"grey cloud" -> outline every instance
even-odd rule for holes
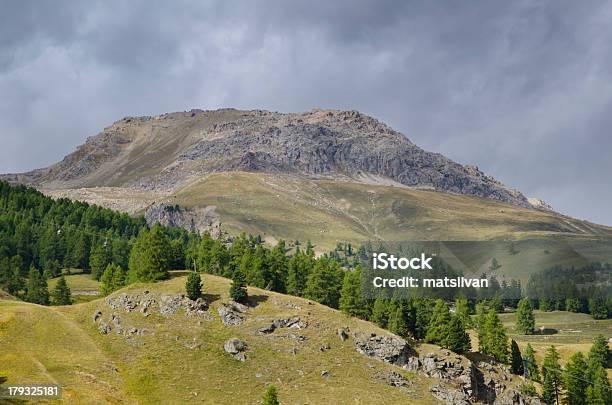
[[[7,3],[0,17],[0,172],[15,172],[44,166],[60,159],[90,135],[123,116],[150,114],[194,108],[262,108],[283,111],[307,110],[314,107],[357,109],[383,120],[406,134],[414,143],[462,162],[473,164],[531,196],[543,198],[564,213],[612,225],[610,174],[612,85],[612,6],[609,2],[536,1],[505,2],[299,1],[263,1],[93,2],[47,2],[27,1]]]

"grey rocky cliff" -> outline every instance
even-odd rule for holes
[[[55,165],[24,174],[3,176],[8,180],[51,188],[69,188],[103,186],[128,186],[159,190],[179,187],[208,173],[235,171],[250,171],[292,174],[311,177],[339,178],[356,180],[377,179],[408,186],[421,187],[447,192],[488,198],[526,207],[532,206],[520,192],[510,189],[473,166],[463,166],[439,154],[425,151],[415,145],[405,136],[375,119],[355,111],[313,110],[309,112],[285,114],[265,111],[242,111],[227,109],[214,111],[193,110],[189,112],[164,114],[156,117],[129,117],[115,123],[96,136],[90,137],[84,145]]]

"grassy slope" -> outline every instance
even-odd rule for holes
[[[500,314],[500,317],[504,325],[508,329],[509,337],[517,341],[522,352],[526,347],[527,343],[531,344],[536,353],[536,358],[541,364],[545,351],[552,345],[556,346],[560,354],[563,364],[574,353],[579,351],[587,354],[591,347],[594,337],[601,334],[607,337],[612,337],[612,319],[602,320],[594,320],[590,315],[563,311],[544,312],[540,311],[534,311],[536,322],[536,328],[543,326],[548,329],[555,330],[555,334],[542,335],[538,334],[532,335],[526,335],[518,334],[515,328],[516,320],[515,313]],[[612,379],[612,369],[608,369],[608,374]]]
[[[281,401],[286,404],[383,403],[435,403],[425,388],[431,381],[405,372],[400,369],[359,355],[354,349],[352,339],[343,343],[336,335],[337,327],[348,326],[353,330],[383,332],[367,322],[347,318],[339,312],[317,304],[311,306],[304,300],[249,287],[250,294],[258,297],[261,303],[251,311],[245,324],[233,327],[224,327],[214,310],[215,320],[198,322],[195,318],[186,318],[181,312],[167,319],[156,313],[145,319],[140,312],[126,314],[121,310],[115,311],[125,324],[150,330],[145,336],[128,339],[115,333],[100,335],[92,321],[94,310],[100,309],[108,316],[111,309],[101,300],[65,307],[44,307],[20,302],[0,301],[0,376],[7,376],[9,383],[44,382],[56,381],[64,386],[67,403],[211,403],[255,404],[262,397],[266,384],[273,383],[279,388]],[[305,330],[281,329],[271,335],[261,336],[255,331],[274,318],[298,314],[311,322]],[[376,378],[376,372],[393,369],[409,377],[414,383],[410,397]],[[226,300],[229,283],[226,279],[207,275],[204,279],[206,297],[215,306]],[[223,342],[232,337],[242,338],[249,344],[248,359],[242,364],[223,352]],[[179,277],[163,283],[131,286],[127,290],[140,291],[146,288],[153,292],[178,293],[183,291],[185,278]],[[305,343],[298,343],[290,334],[300,334],[308,337]],[[202,345],[197,350],[185,347],[195,340]],[[322,370],[328,370],[332,376],[327,381],[321,377]],[[332,349],[321,353],[318,347],[328,343]],[[288,300],[300,306],[300,310],[287,305]],[[299,348],[296,356],[291,353],[293,347]]]
[[[294,177],[256,173],[218,173],[206,177],[177,192],[171,201],[187,207],[216,206],[216,212],[220,214],[223,227],[231,232],[243,231],[292,240],[311,240],[318,243],[319,250],[331,249],[340,241],[359,242],[378,239],[390,241],[433,240],[502,240],[515,239],[518,254],[511,254],[503,247],[462,251],[462,258],[475,267],[486,266],[492,253],[502,265],[498,272],[526,280],[533,268],[551,266],[556,264],[577,265],[593,260],[612,261],[612,229],[552,213],[520,208],[490,200],[408,188],[335,181],[298,179]]]

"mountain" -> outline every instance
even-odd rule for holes
[[[527,198],[517,191],[510,189],[473,166],[463,166],[439,154],[425,151],[415,145],[405,136],[375,119],[355,111],[315,110],[309,112],[285,114],[265,111],[242,111],[225,109],[214,111],[196,110],[166,114],[154,117],[128,117],[114,123],[58,163],[46,168],[15,176],[13,180],[53,189],[101,186],[133,186],[146,189],[163,190],[175,190],[208,173],[241,171],[292,174],[314,178],[349,179],[359,181],[391,183],[465,195],[483,197],[525,207],[532,207]]]
[[[543,201],[527,198],[471,166],[462,166],[441,155],[421,150],[400,133],[372,118],[354,111],[316,110],[305,113],[284,114],[264,111],[244,111],[224,109],[215,111],[194,110],[151,117],[128,117],[114,123],[56,164],[27,173],[2,176],[11,181],[32,185],[52,196],[81,200],[132,213],[144,214],[148,221],[208,231],[214,234],[247,232],[261,235],[271,242],[279,239],[313,241],[320,253],[334,248],[338,242],[437,240],[469,241],[500,240],[524,241],[519,256],[502,251],[495,257],[504,263],[499,272],[526,279],[533,268],[558,264],[580,266],[589,261],[611,261],[612,228],[554,213]],[[484,264],[479,262],[474,264],[479,270]]]

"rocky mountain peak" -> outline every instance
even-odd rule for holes
[[[474,166],[463,166],[439,154],[425,151],[414,144],[405,136],[376,119],[356,111],[348,111],[316,109],[302,113],[282,113],[259,110],[245,111],[230,109],[212,111],[195,110],[142,117],[125,117],[90,138],[74,152],[50,167],[23,174],[8,176],[12,180],[55,189],[100,186],[129,186],[147,189],[170,190],[178,188],[208,173],[239,171],[254,171],[289,174],[314,178],[329,178],[347,181],[361,181],[365,177],[410,187],[421,187],[445,192],[489,198],[525,207],[533,206],[520,192],[506,187]]]

